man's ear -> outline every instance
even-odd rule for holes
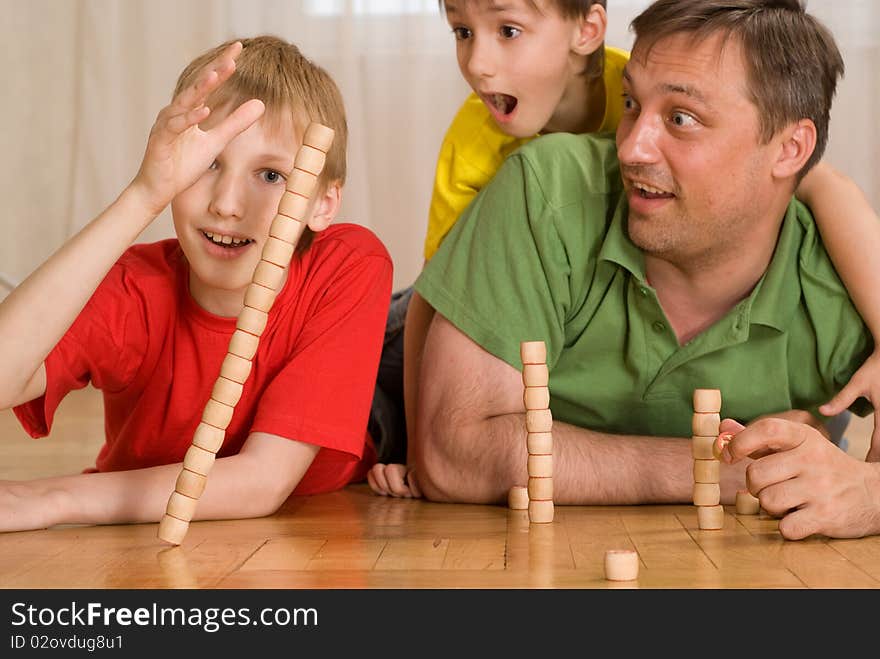
[[[773,166],[772,172],[775,177],[782,179],[793,177],[803,168],[813,153],[816,146],[816,128],[811,119],[802,119],[797,122],[785,128],[777,138],[779,145],[777,159]]]
[[[341,204],[342,190],[342,186],[339,181],[333,181],[328,184],[322,194],[315,201],[314,209],[307,226],[313,231],[318,232],[327,228],[335,218],[339,210]]]
[[[604,7],[598,4],[592,4],[587,13],[577,18],[577,25],[572,36],[571,47],[572,52],[578,55],[587,55],[591,54],[601,47],[605,39],[607,24],[607,15]]]

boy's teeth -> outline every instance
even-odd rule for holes
[[[234,238],[231,236],[204,231],[204,235],[214,243],[220,245],[232,245],[236,246],[246,244],[252,241],[249,239],[244,239]]]

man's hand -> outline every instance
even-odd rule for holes
[[[405,498],[421,498],[422,494],[418,487],[414,467],[410,467],[400,464],[379,464],[373,466],[368,475],[368,483],[375,494],[383,496],[389,496]]]
[[[169,105],[160,111],[150,134],[141,167],[132,184],[152,213],[157,216],[178,193],[190,187],[211,165],[214,160],[231,140],[249,127],[262,116],[265,109],[262,101],[253,99],[244,103],[209,130],[203,132],[198,125],[207,119],[212,110],[204,104],[208,96],[235,72],[235,61],[242,49],[242,44],[236,41],[199,73],[195,82],[176,96]]]
[[[842,412],[855,402],[860,396],[868,399],[876,410],[880,401],[880,350],[875,350],[872,354],[853,375],[845,387],[827,403],[819,408],[820,413],[829,416],[834,416]],[[866,457],[866,462],[880,462],[880,414],[874,413],[874,427],[869,450]]]
[[[749,491],[759,498],[762,507],[771,514],[782,517],[779,524],[780,534],[793,541],[816,533],[838,538],[860,537],[880,533],[880,465],[861,462],[844,453],[809,425],[778,418],[766,418],[754,422],[745,428],[730,419],[723,420],[720,431],[734,435],[722,448],[720,438],[716,441],[722,460],[730,465],[749,456],[755,460],[746,469],[746,480]]]

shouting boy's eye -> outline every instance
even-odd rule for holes
[[[469,28],[463,27],[455,27],[452,31],[455,36],[456,40],[462,41],[470,38],[472,34]]]

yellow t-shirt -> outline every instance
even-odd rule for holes
[[[447,131],[439,153],[424,249],[425,260],[430,260],[463,211],[483,187],[490,181],[508,155],[533,138],[514,138],[501,131],[487,108],[476,94],[471,94],[461,107]],[[604,75],[606,106],[603,120],[598,132],[615,131],[623,112],[622,72],[629,58],[628,52],[606,46]]]

